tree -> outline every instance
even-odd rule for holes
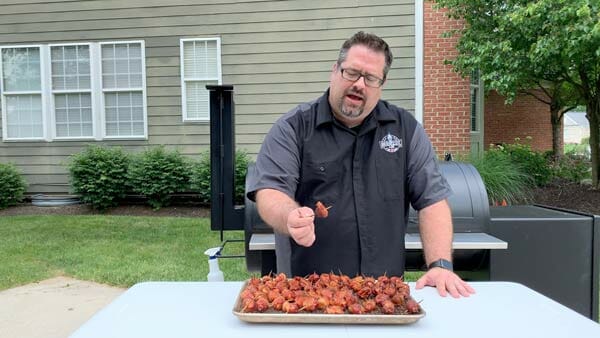
[[[446,8],[450,17],[465,20],[465,28],[448,34],[460,34],[457,46],[459,55],[451,62],[456,70],[465,76],[475,69],[479,69],[487,89],[495,89],[510,101],[519,93],[525,91],[530,93],[536,88],[546,93],[549,99],[553,123],[560,120],[565,111],[582,101],[586,106],[586,115],[590,123],[590,144],[592,152],[592,177],[594,186],[598,186],[600,177],[600,13],[600,1],[593,0],[434,0],[439,7]]]
[[[538,100],[548,105],[550,109],[550,116],[552,128],[552,147],[554,159],[557,160],[562,156],[562,150],[560,146],[560,142],[562,129],[561,129],[563,118],[565,113],[576,108],[582,101],[580,94],[571,84],[561,79],[560,81],[539,83],[537,89],[545,94],[541,96],[534,90],[521,90],[523,93],[534,96]]]

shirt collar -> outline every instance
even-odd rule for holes
[[[334,118],[333,119],[333,114],[330,107],[328,99],[329,95],[329,87],[322,96],[318,100],[316,126],[317,127],[325,123],[332,123]]]

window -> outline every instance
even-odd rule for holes
[[[221,84],[221,73],[220,42],[220,38],[210,38],[206,39],[183,39],[180,41],[182,92],[182,108],[184,121],[208,121],[210,117],[209,114],[209,93],[206,89],[206,84]]]
[[[16,48],[1,49],[2,79],[2,105],[4,138],[31,140],[41,139],[45,137],[44,131],[41,80],[40,46],[25,46]]]
[[[480,99],[480,80],[478,71],[472,71],[470,79],[470,109],[471,131],[476,132],[480,131],[479,120]]]
[[[56,138],[66,138],[93,137],[93,123],[91,91],[90,50],[89,45],[63,45],[61,46],[51,46],[51,67],[52,89],[54,104],[54,110]]]
[[[1,57],[1,72],[0,91],[2,95],[2,112],[4,140],[62,140],[122,138],[147,138],[147,131],[144,47],[142,40],[122,42],[61,44],[30,46],[0,46]]]
[[[143,61],[140,43],[120,43],[118,44],[102,44],[102,78],[105,109],[106,137],[115,137],[144,135],[145,125],[144,102],[144,88]]]

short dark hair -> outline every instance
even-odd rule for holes
[[[359,31],[344,42],[340,50],[337,62],[339,67],[346,60],[349,49],[355,45],[361,45],[365,46],[371,50],[377,52],[381,52],[385,55],[384,78],[385,79],[391,66],[393,60],[393,56],[387,43],[381,38],[373,34]]]

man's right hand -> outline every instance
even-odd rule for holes
[[[287,229],[290,235],[298,245],[309,247],[313,244],[316,238],[314,228],[314,219],[315,217],[314,212],[311,208],[305,207],[301,207],[291,211],[288,215],[287,220]]]

